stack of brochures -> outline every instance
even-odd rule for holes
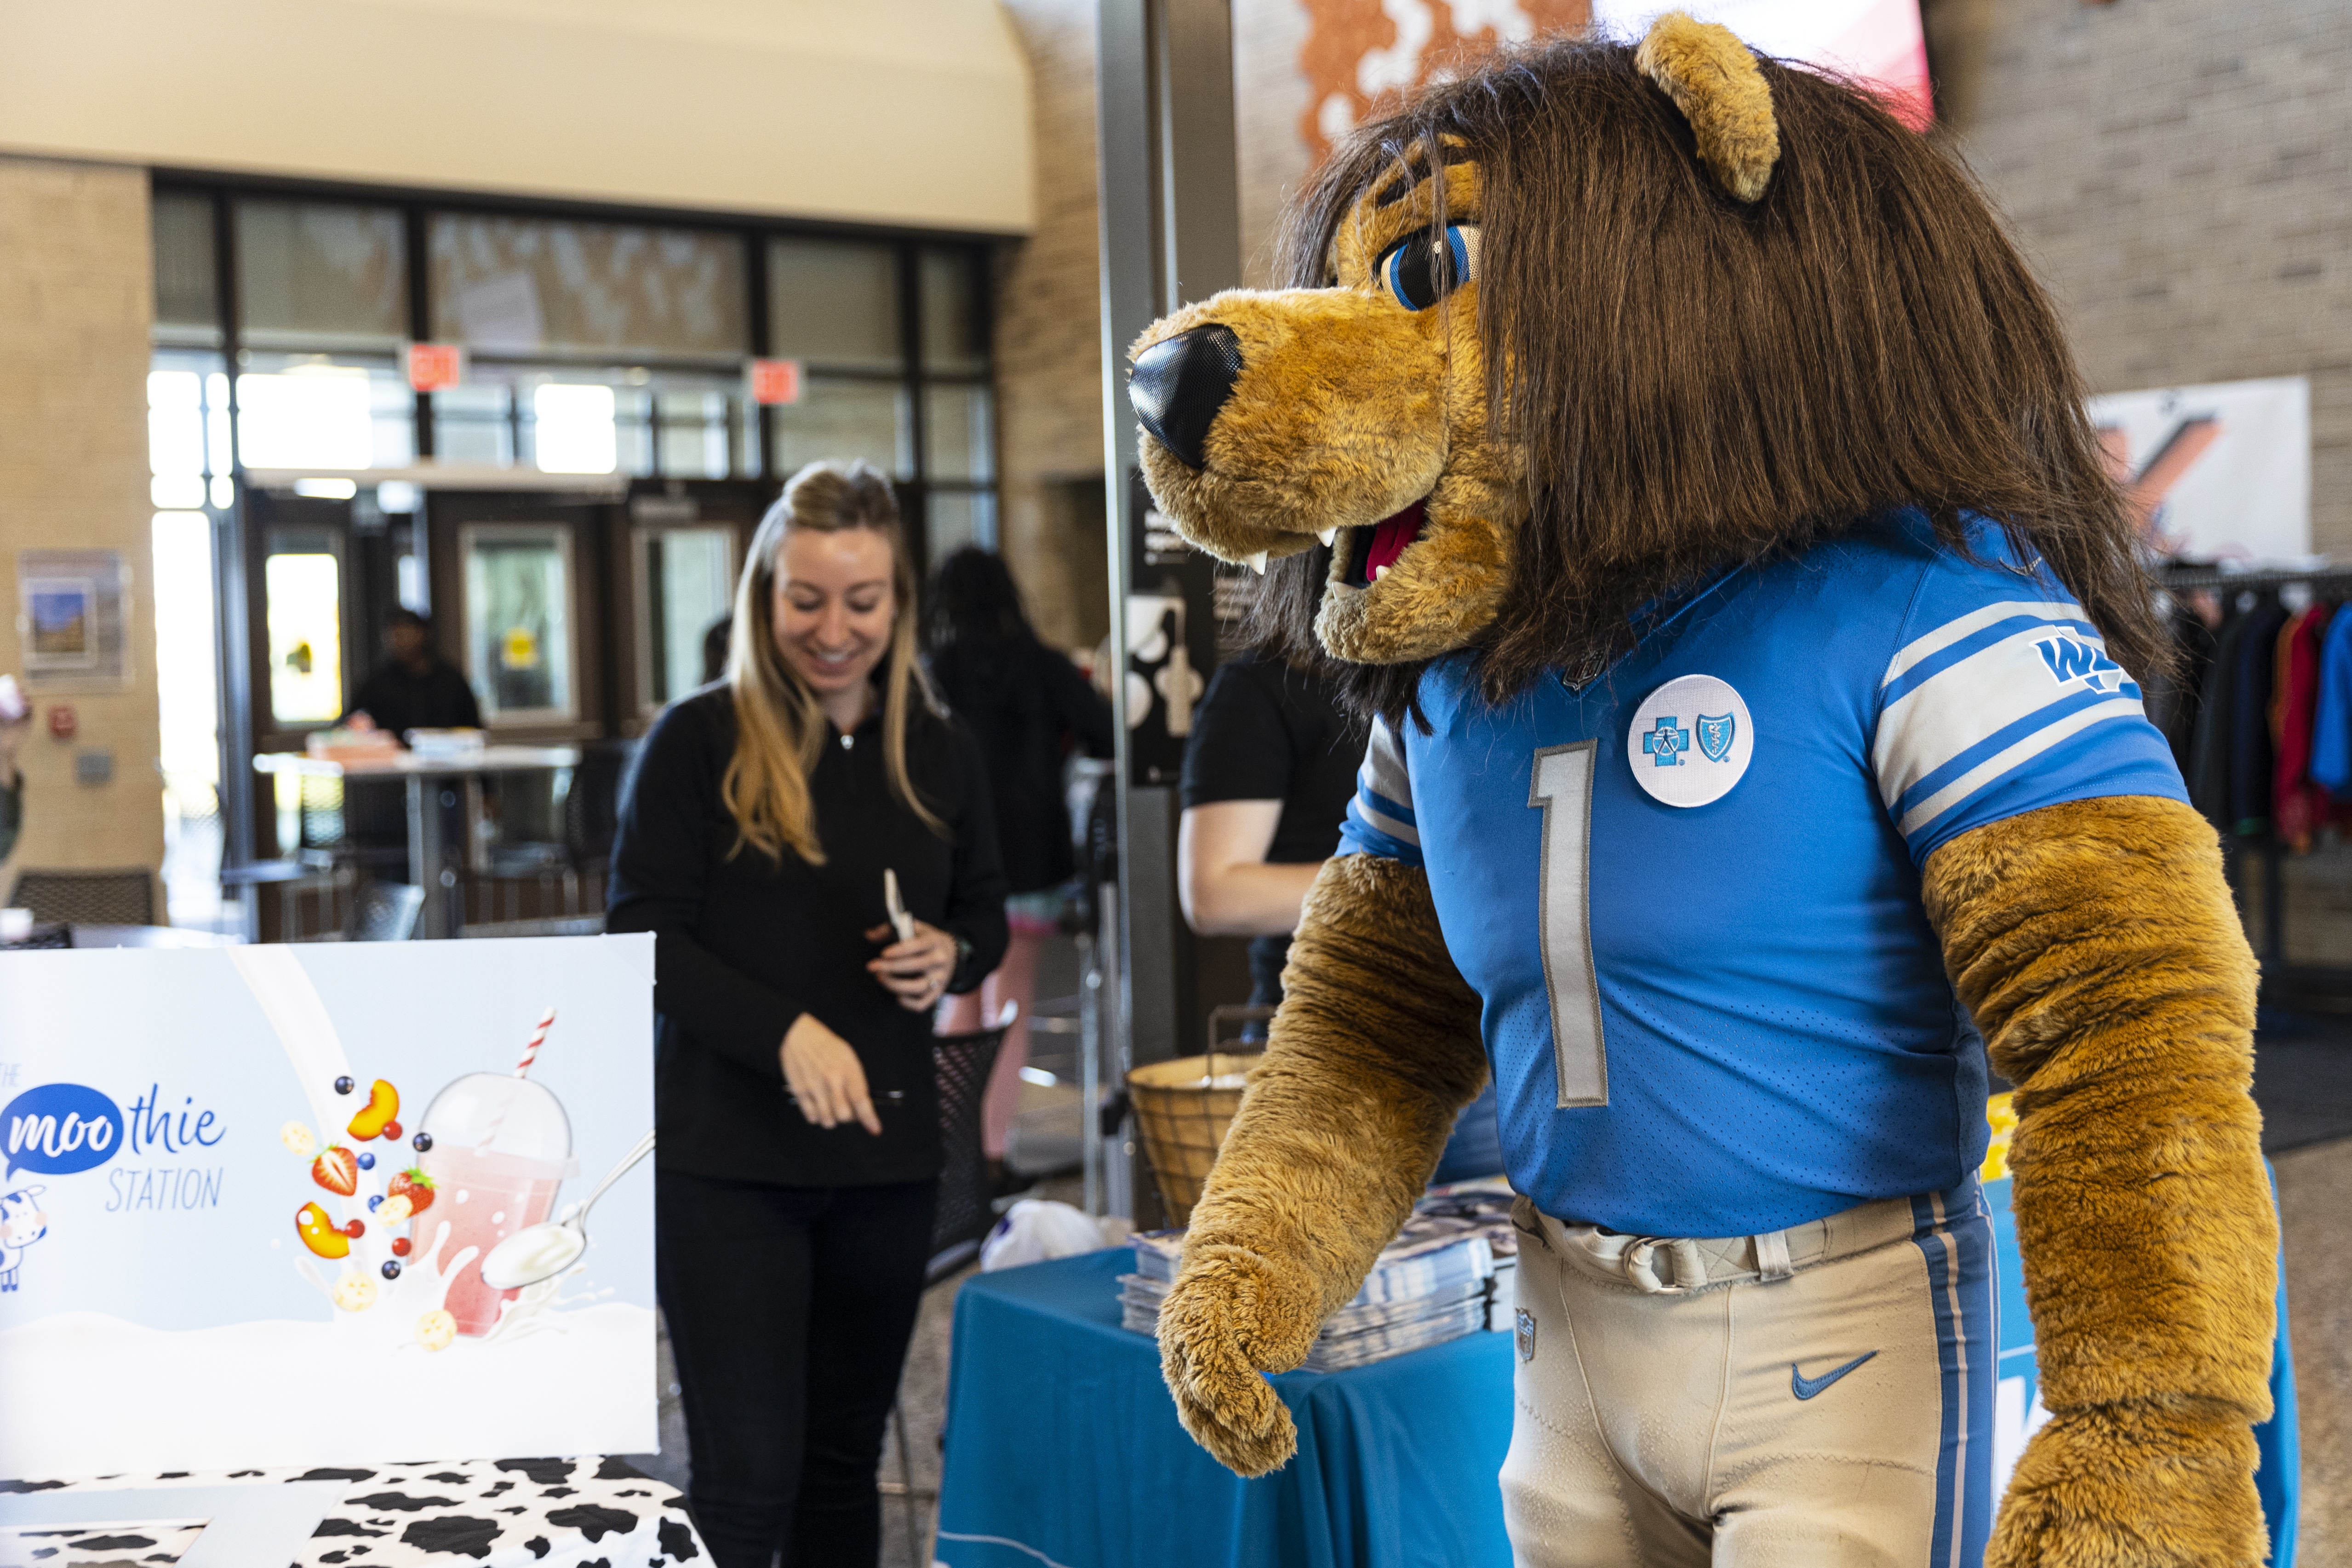
[[[1493,1327],[1497,1266],[1515,1262],[1514,1235],[1508,1219],[1509,1191],[1500,1181],[1470,1183],[1432,1190],[1377,1260],[1356,1298],[1328,1319],[1304,1365],[1307,1371],[1329,1372],[1378,1361]],[[1171,1229],[1132,1236],[1137,1271],[1120,1277],[1123,1326],[1137,1332],[1155,1333],[1158,1312],[1180,1266],[1185,1232]],[[1510,1317],[1507,1289],[1499,1319],[1507,1327]]]

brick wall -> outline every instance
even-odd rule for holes
[[[1007,7],[1030,59],[1037,163],[1037,226],[1031,236],[1000,254],[994,351],[1002,413],[1002,552],[1022,585],[1039,633],[1049,644],[1068,647],[1091,646],[1108,633],[1107,542],[1102,534],[1103,422],[1096,160],[1095,7],[1090,0],[1011,0]]]
[[[2311,378],[2314,450],[2314,548],[2352,558],[2352,267],[2345,255],[2352,215],[2352,10],[2338,0],[2248,0],[2224,6],[2183,0],[2120,0],[2093,6],[2064,0],[1931,0],[1925,13],[1948,132],[2002,207],[2038,272],[2061,299],[2085,374],[2096,392],[2299,374]]]
[[[153,641],[145,395],[152,306],[148,184],[143,170],[0,156],[0,670],[22,670],[16,574],[19,551],[42,548],[104,548],[121,552],[130,570],[130,689],[117,691],[58,693],[77,710],[81,733],[72,744],[51,740],[38,718],[18,760],[27,784],[26,829],[15,867],[160,866],[163,851]],[[94,747],[113,752],[113,782],[100,786],[75,783],[75,752]],[[0,868],[0,894],[13,884],[15,866]],[[36,706],[45,714],[51,698],[36,692]]]

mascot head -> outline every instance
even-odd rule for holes
[[[1162,510],[1201,548],[1267,573],[1256,612],[1260,640],[1300,658],[1328,658],[1359,706],[1399,716],[1430,658],[1474,648],[1496,700],[1549,668],[1582,681],[1630,645],[1629,619],[1641,605],[1722,566],[1806,546],[1889,506],[1920,505],[1957,546],[1965,509],[1995,520],[2056,572],[2136,670],[2163,658],[2127,517],[2081,406],[2082,388],[2053,310],[1969,178],[1860,89],[1751,52],[1724,28],[1669,14],[1638,45],[1580,39],[1505,55],[1356,132],[1289,214],[1280,265],[1290,288],[1223,293],[1159,321],[1134,345],[1130,393],[1143,425],[1144,475]]]

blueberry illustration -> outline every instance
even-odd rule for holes
[[[371,1152],[362,1152],[356,1156],[358,1167],[363,1171],[373,1169],[376,1163],[374,1155]]]
[[[338,1094],[348,1095],[354,1091],[355,1083],[352,1078],[346,1076],[336,1079],[333,1087]]]
[[[413,1148],[420,1152],[428,1152],[433,1145],[433,1138],[429,1132],[420,1131],[411,1140]]]
[[[381,1271],[383,1278],[388,1280],[397,1279],[402,1271],[402,1266],[397,1260],[388,1260],[383,1264]]]
[[[374,1212],[383,1200],[382,1195],[370,1195],[366,1205],[371,1212]]]

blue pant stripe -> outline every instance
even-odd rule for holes
[[[1927,1266],[1938,1346],[1942,1410],[1937,1479],[1937,1509],[1929,1568],[1980,1568],[1991,1525],[1991,1426],[1996,1365],[1991,1226],[1974,1182],[1948,1193],[1914,1198],[1915,1238]]]

